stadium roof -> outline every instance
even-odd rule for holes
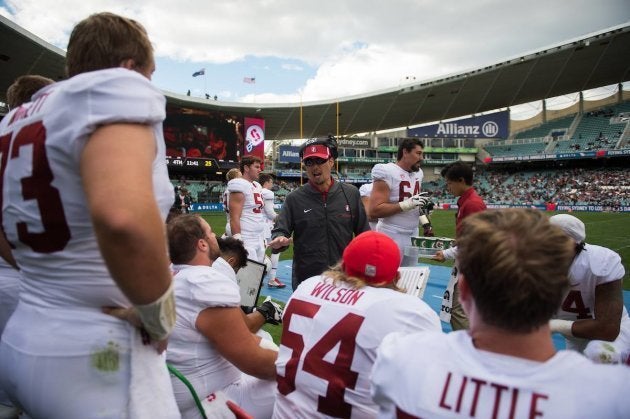
[[[250,104],[199,99],[165,92],[169,104],[262,117],[265,121],[266,140],[275,140],[314,137],[330,133],[344,135],[393,129],[480,113],[543,99],[624,82],[630,79],[630,22],[579,38],[559,43],[537,51],[522,54],[482,68],[389,89],[341,98],[338,103],[330,100],[300,104]],[[25,74],[39,74],[57,80],[64,78],[65,52],[13,23],[0,15],[0,101],[6,102],[6,90],[16,77]],[[302,130],[300,130],[300,115],[302,111]]]

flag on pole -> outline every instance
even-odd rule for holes
[[[244,83],[253,84],[255,83],[255,77],[244,77],[243,80]]]
[[[203,68],[197,71],[192,74],[192,77],[196,77],[198,76],[205,75],[205,68]]]

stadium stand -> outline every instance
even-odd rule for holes
[[[535,138],[541,138],[550,136],[552,137],[556,136],[555,133],[559,133],[564,130],[568,131],[572,123],[576,116],[576,114],[572,114],[572,115],[564,117],[544,123],[536,127],[522,131],[516,134],[514,138],[516,139]]]
[[[590,151],[591,150],[608,150],[618,148],[617,145],[628,124],[628,120],[623,121],[620,115],[630,111],[630,100],[626,102],[610,107],[587,113],[580,117],[579,123],[571,139],[567,141],[558,141],[558,145],[554,152]]]
[[[478,170],[475,176],[476,188],[478,192],[488,204],[501,205],[544,205],[548,202],[563,205],[598,205],[612,209],[630,205],[630,179],[627,174],[627,168],[618,168],[604,167],[592,169],[580,168],[551,170],[524,170],[514,173],[498,170]],[[434,199],[440,203],[448,203],[452,204],[457,201],[446,192],[446,186],[443,179],[423,184],[423,190],[431,192]]]
[[[492,156],[500,156],[523,155],[540,154],[544,152],[548,146],[550,140],[532,139],[528,139],[524,140],[513,140],[506,144],[493,144],[484,146],[485,150]],[[521,141],[519,142],[514,141]]]
[[[518,132],[512,140],[490,142],[482,147],[492,157],[563,153],[580,151],[609,150],[628,148],[629,144],[624,135],[630,122],[630,100],[618,104],[587,112],[583,114],[574,114],[541,124],[533,128]],[[573,133],[569,131],[575,126]]]

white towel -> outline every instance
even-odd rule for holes
[[[138,328],[133,328],[131,347],[131,371],[129,412],[130,418],[136,419],[171,418],[181,418],[175,399],[169,374],[166,364],[165,353],[159,354],[153,345],[144,345]]]

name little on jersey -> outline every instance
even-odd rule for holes
[[[316,284],[310,295],[325,300],[342,304],[351,305],[355,305],[359,299],[363,296],[364,292],[356,289],[351,289],[340,287],[322,282]]]
[[[549,399],[548,395],[499,383],[495,383],[479,378],[448,372],[442,390],[438,408],[468,417],[505,418],[526,417],[530,418],[543,417],[545,406]]]

